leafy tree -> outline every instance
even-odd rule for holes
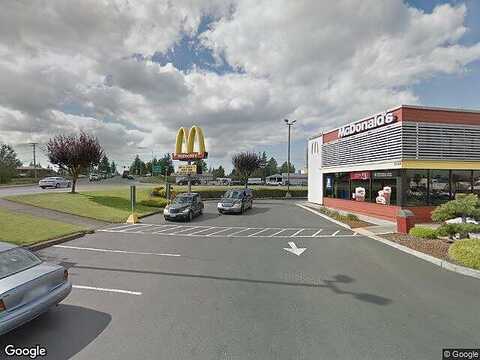
[[[288,163],[285,161],[282,165],[279,170],[280,173],[288,173]],[[295,169],[294,165],[290,163],[290,169],[289,169],[291,174],[294,173],[295,173]]]
[[[71,192],[75,193],[78,176],[89,167],[98,165],[104,153],[102,146],[99,143],[97,138],[82,131],[79,135],[58,135],[50,139],[46,146],[47,150],[47,155],[51,163],[59,166],[59,168],[68,172],[72,179],[72,187]]]
[[[112,160],[110,167],[110,173],[112,174],[116,174],[117,172],[117,167],[115,162],[113,161]]]
[[[248,186],[248,179],[252,173],[260,167],[261,163],[261,158],[256,153],[252,152],[239,152],[241,153],[234,154],[232,158],[232,163],[236,171],[240,177],[244,180],[246,189]]]
[[[10,181],[12,177],[16,176],[16,168],[22,165],[21,161],[17,159],[17,155],[11,146],[4,144],[0,144],[0,183],[6,183]]]
[[[206,172],[207,172],[208,167],[206,162],[202,159],[198,159],[193,162],[197,167],[197,174],[202,174]]]
[[[110,169],[111,170],[109,161],[108,157],[104,154],[98,166],[98,169],[100,173],[110,173]]]

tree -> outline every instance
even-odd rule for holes
[[[225,176],[225,169],[220,165],[218,168],[218,169],[213,168],[211,172],[214,178],[224,178]]]
[[[110,167],[110,173],[115,175],[117,172],[117,167],[115,162],[113,161],[112,160]]]
[[[159,160],[158,161],[156,165],[157,165],[161,166],[162,170],[162,175],[165,175],[165,170],[167,171],[167,175],[172,175],[170,174],[174,173],[174,168],[173,163],[171,157],[169,153],[167,153]]]
[[[4,144],[0,144],[0,183],[6,183],[10,181],[10,179],[16,175],[16,168],[22,165],[21,161],[17,159],[17,155],[11,146]]]
[[[203,173],[207,172],[208,168],[207,163],[202,159],[198,159],[193,162],[197,167],[197,174],[203,174]]]
[[[266,176],[270,176],[275,174],[278,173],[278,164],[275,158],[271,157],[267,162],[266,169]]]
[[[480,219],[480,202],[476,194],[468,194],[460,197],[454,200],[449,201],[439,206],[433,211],[432,216],[432,221],[445,221],[453,218],[460,217],[462,218],[462,223],[466,223],[467,217],[471,217],[475,219]]]
[[[248,186],[248,179],[252,173],[260,167],[261,163],[261,158],[256,153],[250,152],[239,152],[241,153],[234,154],[232,158],[232,163],[236,171],[240,177],[244,180],[246,189]]]
[[[130,167],[130,173],[138,175],[142,175],[146,173],[147,170],[146,165],[140,158],[138,154],[137,154],[135,158]]]
[[[285,161],[282,165],[279,170],[280,173],[288,173],[288,163]],[[290,169],[289,169],[291,174],[294,173],[295,173],[295,169],[294,165],[290,163]]]
[[[95,166],[99,164],[104,152],[102,147],[99,143],[97,138],[82,131],[79,135],[58,135],[50,139],[47,145],[47,155],[51,163],[59,166],[59,168],[67,171],[72,179],[72,186],[71,193],[75,193],[77,180],[82,171],[87,169],[91,166]]]
[[[98,169],[100,173],[105,173],[109,174],[111,169],[108,157],[104,154],[99,164]]]

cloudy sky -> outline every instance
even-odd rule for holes
[[[31,161],[31,151],[26,144],[33,141],[43,144],[54,134],[86,130],[98,136],[110,157],[122,164],[128,164],[137,152],[147,159],[151,156],[173,151],[175,134],[179,127],[197,124],[205,129],[210,156],[209,165],[230,165],[231,153],[242,150],[267,151],[281,161],[286,159],[286,129],[283,118],[296,119],[292,159],[297,168],[303,165],[306,138],[313,134],[400,104],[479,108],[480,78],[480,1],[374,0],[303,1],[279,0],[201,0],[150,1],[120,0],[85,0],[73,2],[60,0],[14,0],[2,2],[0,14],[0,142],[12,144],[25,162]]]

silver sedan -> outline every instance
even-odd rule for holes
[[[0,336],[32,320],[59,303],[68,296],[72,288],[71,282],[68,278],[68,271],[62,266],[44,262],[29,250],[6,243],[0,241]]]
[[[53,187],[58,188],[63,187],[67,188],[71,186],[71,181],[66,179],[62,177],[49,177],[42,179],[39,181],[39,185],[43,190],[47,187]]]

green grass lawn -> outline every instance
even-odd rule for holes
[[[480,239],[466,239],[464,240],[457,240],[450,246],[449,251],[449,256],[461,264],[465,266],[480,270]]]
[[[48,193],[12,196],[5,198],[9,200],[77,215],[110,222],[124,222],[128,217],[131,211],[129,187],[123,188],[114,188],[97,191],[82,191],[76,194],[66,193]],[[137,188],[137,204],[136,211],[139,216],[150,214],[158,210],[166,205],[166,200],[162,198],[150,198],[150,188]]]
[[[4,209],[0,209],[0,241],[3,241],[20,245],[28,245],[47,240],[52,239],[82,231],[87,230],[79,226],[52,220],[14,212],[8,211]]]

